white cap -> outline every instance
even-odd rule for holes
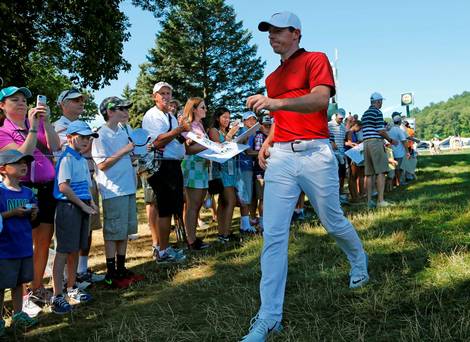
[[[159,91],[162,87],[167,87],[171,89],[172,91],[173,89],[173,88],[169,83],[165,82],[159,82],[155,84],[153,88],[153,94],[154,94]]]
[[[283,28],[292,27],[296,29],[301,30],[301,24],[300,20],[294,13],[285,11],[286,12],[281,12],[273,14],[269,20],[260,22],[257,28],[261,31],[264,32],[268,31],[271,26],[279,28]]]
[[[371,101],[385,100],[381,94],[377,92],[373,92],[375,93],[372,93],[370,97],[370,101],[373,102]]]

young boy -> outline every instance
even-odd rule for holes
[[[51,308],[54,313],[63,314],[70,312],[73,308],[63,295],[63,276],[66,260],[67,262],[67,296],[71,302],[80,303],[91,301],[91,296],[76,286],[76,276],[79,250],[87,248],[88,244],[89,224],[89,216],[96,213],[96,207],[91,196],[90,189],[92,185],[87,162],[80,153],[87,145],[91,137],[98,137],[85,122],[77,120],[69,124],[66,132],[68,145],[62,154],[56,166],[56,178],[54,188],[54,197],[58,200],[55,217],[56,239],[56,253],[53,266],[53,288],[54,294],[51,300]]]
[[[99,130],[100,137],[92,142],[92,155],[97,167],[96,179],[102,199],[102,206],[104,219],[103,232],[105,243],[105,249],[107,272],[104,282],[111,287],[126,288],[133,282],[142,280],[143,276],[135,274],[127,269],[125,265],[128,235],[137,233],[136,184],[136,175],[130,155],[134,148],[134,144],[130,142],[127,132],[120,127],[130,119],[128,110],[132,104],[117,97],[108,97],[100,104],[100,111],[106,122]]]
[[[14,326],[30,327],[36,324],[37,320],[29,317],[22,309],[23,299],[23,284],[30,282],[33,278],[33,266],[32,257],[33,253],[31,220],[37,216],[37,208],[32,190],[20,185],[20,179],[26,175],[28,170],[28,163],[34,160],[33,156],[23,154],[16,150],[7,150],[0,153],[0,173],[3,178],[3,183],[0,183],[0,210],[3,223],[0,232],[0,337],[5,334],[5,323],[3,316],[4,293],[6,288],[11,288],[14,314],[12,320]]]

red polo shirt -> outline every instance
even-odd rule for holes
[[[319,85],[329,86],[331,89],[331,96],[335,95],[335,85],[331,66],[327,57],[324,53],[318,52],[308,52],[303,49],[299,49],[279,66],[276,70],[267,77],[266,81],[266,85],[268,97],[277,99],[286,98],[294,98],[303,96],[311,92],[313,88]],[[327,108],[321,111],[309,113],[301,113],[282,110],[270,112],[275,120],[274,142],[284,142],[298,140],[320,139],[329,138],[327,112]]]

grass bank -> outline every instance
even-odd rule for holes
[[[352,292],[347,285],[348,265],[344,256],[315,219],[292,228],[289,255],[289,271],[285,307],[285,332],[269,341],[470,341],[470,204],[470,154],[447,155],[421,156],[417,182],[387,195],[387,199],[397,202],[395,207],[370,211],[363,207],[346,208],[346,213],[357,228],[369,254],[371,282],[364,288]],[[246,332],[251,317],[258,309],[259,257],[262,241],[259,237],[246,240],[239,246],[224,247],[217,244],[207,252],[190,254],[189,263],[176,267],[158,267],[150,258],[150,238],[145,225],[140,226],[141,238],[130,244],[129,256],[133,271],[145,274],[147,280],[126,290],[108,290],[98,286],[91,290],[94,300],[91,304],[77,308],[73,314],[62,317],[49,313],[42,314],[40,326],[24,335],[17,335],[18,340],[41,341],[235,341]],[[105,270],[101,239],[97,241],[93,251],[92,262],[98,270]],[[215,231],[208,230],[207,240],[214,239]],[[141,222],[145,222],[142,203],[140,203]],[[8,338],[15,338],[10,331]]]

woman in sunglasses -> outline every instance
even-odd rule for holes
[[[28,88],[11,86],[0,90],[0,108],[6,118],[0,130],[0,151],[15,149],[26,155],[34,155],[35,159],[30,165],[27,175],[22,180],[22,184],[32,189],[37,196],[39,211],[37,218],[32,223],[33,227],[34,265],[34,279],[32,283],[32,290],[30,298],[43,303],[48,303],[52,294],[43,287],[42,281],[48,258],[49,247],[52,237],[56,201],[53,196],[53,189],[55,170],[51,155],[60,148],[59,138],[50,121],[50,108],[44,104],[38,104],[28,112],[27,101],[32,95]]]

